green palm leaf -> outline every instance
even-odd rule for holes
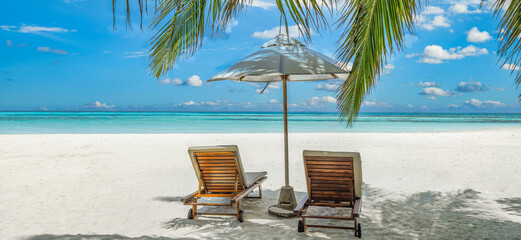
[[[518,69],[521,65],[521,58],[519,55],[521,52],[521,38],[520,40],[521,32],[521,1],[517,0],[510,1],[504,0],[496,0],[493,6],[494,12],[494,16],[498,17],[504,10],[504,13],[500,20],[498,27],[499,33],[498,32],[499,46],[497,54],[502,67],[506,64],[511,65],[507,68],[512,71],[513,75],[517,70],[515,82],[518,88],[521,83],[521,73]],[[521,95],[519,95],[519,99],[521,102]]]
[[[347,63],[353,60],[352,72],[337,92],[338,108],[341,114],[341,120],[350,125],[355,121],[365,97],[375,85],[388,56],[396,50],[401,50],[403,46],[405,34],[413,31],[413,17],[419,7],[414,0],[351,0],[344,3],[342,17],[338,23],[340,27],[344,27],[344,32],[339,41],[340,46],[337,51],[337,56],[341,62]]]

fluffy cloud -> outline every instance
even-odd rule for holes
[[[106,103],[102,103],[99,101],[94,101],[96,102],[89,103],[79,106],[79,108],[86,109],[112,109],[116,107],[115,105],[110,105]]]
[[[315,87],[316,90],[323,91],[330,91],[334,92],[335,91],[339,88],[343,81],[339,80],[332,80],[320,84]]]
[[[436,96],[454,96],[457,94],[454,92],[449,90],[445,90],[435,87],[427,87],[423,89],[422,90],[419,94],[419,95]],[[433,99],[432,97],[428,99]]]
[[[501,68],[501,69],[506,70],[513,71],[517,71],[521,70],[521,67],[518,66],[514,64],[504,64]]]
[[[224,103],[229,103],[229,101],[215,100],[217,101],[199,102],[190,101],[174,105],[177,106],[218,106]]]
[[[381,75],[389,74],[391,73],[391,69],[392,71],[395,67],[396,66],[389,64],[387,64],[383,67],[385,68],[381,71]]]
[[[492,37],[488,32],[484,31],[480,32],[477,27],[472,27],[467,33],[467,41],[470,42],[478,43],[485,42],[492,39]]]
[[[182,85],[183,83],[183,81],[181,79],[177,78],[169,79],[171,78],[166,78],[159,81],[159,84],[164,85],[176,85],[174,86]]]
[[[49,47],[41,47],[41,46],[37,48],[38,51],[43,52],[48,52],[52,53],[65,55],[66,54],[70,54],[66,51],[61,49],[52,49]]]
[[[281,82],[273,82],[269,84],[268,87],[268,88],[273,89],[280,89],[281,87]]]
[[[426,46],[422,54],[408,54],[407,57],[412,57],[421,56],[419,62],[423,63],[434,64],[438,64],[443,63],[447,60],[457,60],[462,59],[468,56],[477,56],[485,54],[489,54],[486,48],[480,48],[470,45],[464,48],[459,47],[451,48],[447,50],[438,45],[430,45]]]
[[[304,100],[301,105],[304,106],[317,106],[327,104],[333,104],[337,102],[336,98],[329,96],[319,97],[315,96],[311,98]]]
[[[273,38],[279,34],[279,32],[285,32],[285,29],[280,30],[278,26],[277,27],[273,27],[272,29],[261,31],[257,31],[253,33],[252,37],[258,38],[269,39]],[[288,29],[290,37],[297,37],[301,35],[297,25],[291,25],[293,26],[288,26]],[[311,35],[315,35],[316,34],[312,31],[311,30]]]
[[[498,101],[493,101],[491,100],[481,101],[477,99],[473,98],[469,100],[463,102],[462,105],[465,106],[476,108],[494,108],[507,106],[505,104]]]
[[[190,77],[189,77],[186,82],[186,85],[191,86],[197,87],[201,87],[203,84],[202,80],[201,79],[198,75],[194,75]]]
[[[468,82],[460,82],[457,87],[456,90],[456,91],[463,92],[472,92],[487,91],[489,88],[484,85],[480,82],[474,81],[475,80],[471,80]]]
[[[376,99],[373,99],[369,101],[364,101],[361,106],[363,107],[378,108],[393,108],[393,106],[392,105],[385,102],[380,102]]]
[[[442,15],[438,15],[431,18],[426,15],[422,14],[416,16],[416,24],[425,29],[430,31],[435,29],[436,28],[441,27],[445,28],[447,27],[451,27],[450,22],[447,18]]]
[[[180,79],[179,78],[175,78],[171,79],[172,78],[166,78],[159,81],[158,83],[162,85],[172,85],[177,86],[184,85],[189,86],[200,87],[203,85],[203,81],[201,79],[198,75],[194,75],[190,77],[184,82]]]
[[[440,85],[439,83],[433,82],[424,82],[420,81],[417,86],[420,87],[439,87]]]
[[[443,12],[445,11],[441,8],[436,6],[427,6],[423,12],[422,13],[422,14],[427,15],[433,15],[433,14],[437,15],[445,13]]]
[[[254,0],[252,1],[251,2],[251,6],[254,7],[263,8],[261,9],[267,10],[272,9],[276,7],[276,4],[272,2],[270,2],[259,0]]]
[[[482,11],[482,10],[476,7],[475,4],[462,2],[464,3],[457,3],[451,6],[449,10],[453,13],[458,14],[464,14],[481,13]],[[469,10],[469,6],[471,6],[477,9],[471,10]]]
[[[22,33],[41,33],[46,32],[59,33],[76,32],[76,30],[71,30],[63,28],[57,27],[50,27],[30,26],[22,25],[18,27],[16,26],[1,25],[0,28],[6,31],[12,31]]]

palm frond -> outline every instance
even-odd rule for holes
[[[413,33],[413,19],[420,6],[415,0],[346,0],[342,8],[341,18],[338,22],[338,26],[345,29],[339,41],[339,47],[336,53],[339,61],[346,63],[353,61],[351,73],[337,92],[338,108],[341,120],[349,126],[355,122],[365,97],[374,87],[379,77],[380,72],[386,62],[388,57],[397,50],[402,50],[406,33]]]
[[[319,31],[324,29],[328,29],[329,25],[324,12],[326,9],[332,16],[334,7],[335,7],[338,0],[326,0],[322,1],[312,0],[277,0],[276,3],[279,10],[287,33],[288,31],[288,13],[292,20],[297,26],[301,34],[305,41],[311,41],[312,29],[315,29]]]
[[[157,33],[152,39],[149,69],[156,78],[159,78],[171,70],[174,64],[183,57],[189,57],[193,55],[199,47],[201,47],[206,28],[213,34],[218,31],[224,31],[230,22],[243,12],[246,2],[245,0],[214,0],[210,1],[202,0],[165,0],[160,3],[154,20],[151,26],[153,30],[159,29]]]
[[[497,0],[492,7],[494,10],[494,16],[499,17],[504,10],[503,15],[498,26],[498,36],[499,44],[497,54],[502,67],[508,64],[506,68],[511,70],[513,75],[517,71],[515,80],[517,87],[521,84],[521,71],[518,70],[521,65],[521,59],[519,55],[521,52],[521,1],[516,0],[512,1],[502,0]]]

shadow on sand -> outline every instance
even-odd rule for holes
[[[363,231],[363,237],[367,239],[521,239],[521,224],[513,221],[500,221],[494,216],[505,215],[517,217],[521,216],[521,198],[500,199],[496,201],[486,200],[480,197],[480,193],[472,190],[467,190],[455,193],[425,192],[418,193],[407,196],[396,196],[382,190],[365,185],[362,215],[360,219]],[[309,229],[304,233],[298,233],[296,228],[298,219],[284,219],[268,215],[267,208],[277,201],[278,191],[263,190],[263,199],[248,199],[243,202],[243,208],[247,214],[245,223],[239,223],[232,217],[202,217],[196,220],[191,220],[184,218],[165,219],[161,226],[166,229],[182,232],[179,238],[186,239],[329,239],[350,238],[355,239],[351,231],[328,229]],[[173,239],[164,237],[155,238],[146,236],[132,238],[119,235],[51,235],[45,234],[26,238],[32,240],[95,240],[138,239],[146,240],[155,239]],[[181,204],[180,197],[162,196],[151,199],[169,204]],[[345,212],[337,210],[315,209],[323,214],[344,214]],[[223,211],[223,208],[205,207],[199,211]],[[331,220],[320,222],[332,224],[338,223]],[[297,198],[300,199],[304,193],[297,192]],[[498,213],[488,209],[495,209],[502,212]],[[235,211],[232,206],[228,211]],[[491,205],[500,207],[490,208]]]

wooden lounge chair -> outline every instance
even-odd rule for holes
[[[304,151],[303,155],[306,174],[307,186],[307,194],[294,210],[296,214],[302,218],[298,223],[298,232],[304,232],[307,227],[331,228],[342,229],[352,229],[357,237],[361,238],[361,226],[357,222],[361,209],[362,185],[361,165],[360,154],[351,152]],[[309,206],[332,207],[348,208],[352,209],[349,216],[335,216],[307,215],[306,212]],[[354,221],[354,227],[345,226],[311,225],[305,223],[307,218],[332,219]]]
[[[243,198],[262,198],[262,192],[261,185],[267,178],[267,172],[244,172],[239,153],[238,147],[234,145],[227,145],[225,146],[190,147],[188,151],[199,182],[199,187],[195,192],[185,197],[181,200],[185,205],[192,205],[192,209],[188,211],[188,218],[193,219],[200,215],[224,215],[235,216],[239,222],[243,222],[244,218],[244,213],[241,209],[241,202]],[[237,213],[206,213],[197,211],[197,206],[233,206],[233,203],[237,205]],[[198,198],[214,198],[212,197],[230,198],[229,203],[199,203]],[[259,197],[249,197],[249,194],[253,192],[257,187],[259,191]]]

